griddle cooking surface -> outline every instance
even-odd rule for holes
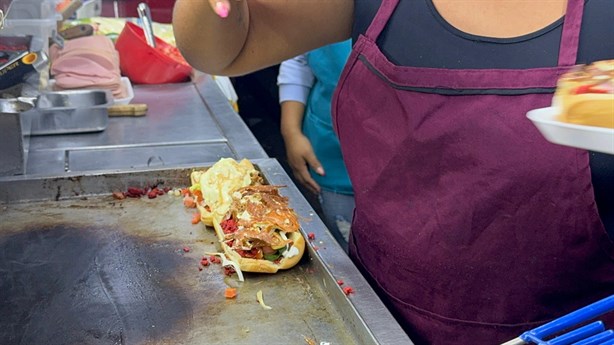
[[[0,288],[1,339],[3,344],[134,344],[157,338],[172,338],[176,327],[184,320],[188,320],[192,312],[188,298],[167,279],[185,261],[166,247],[156,247],[107,228],[81,228],[66,226],[59,226],[21,232],[0,238],[0,270],[2,277]]]
[[[185,208],[179,198],[166,195],[151,200],[146,198],[117,201],[108,195],[81,199],[10,204],[0,211],[0,344],[224,344],[305,344],[305,337],[334,344],[355,344],[359,342],[322,287],[322,279],[313,273],[313,264],[308,255],[293,269],[272,275],[246,274],[246,282],[238,282],[236,276],[226,277],[220,265],[212,265],[199,272],[198,264],[204,253],[218,251],[214,232],[200,224],[194,225],[190,223],[194,210]],[[238,287],[237,299],[224,299],[223,292],[227,286]],[[265,302],[274,309],[265,311],[256,301],[257,290],[263,290]],[[189,253],[182,250],[186,246],[190,248]]]

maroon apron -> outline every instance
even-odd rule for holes
[[[395,66],[381,52],[375,42],[396,7],[398,0],[384,1],[366,34],[358,39],[340,80],[333,102],[334,121],[355,193],[356,207],[350,242],[350,256],[371,282],[414,341],[419,344],[495,344],[511,339],[536,326],[614,293],[614,245],[608,238],[596,208],[587,152],[548,143],[525,116],[528,110],[549,106],[558,77],[575,63],[584,1],[570,0],[564,24],[558,67],[517,70],[495,69],[447,69]]]

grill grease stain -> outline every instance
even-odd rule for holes
[[[86,228],[68,225],[55,225],[45,228],[25,229],[17,233],[0,235],[0,335],[0,344],[119,344],[174,343],[185,331],[185,324],[191,322],[193,310],[185,291],[181,289],[181,282],[173,281],[172,274],[186,263],[167,246],[154,245],[141,238],[131,237],[121,232],[103,228]]]

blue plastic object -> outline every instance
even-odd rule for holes
[[[613,340],[614,338],[614,331],[610,330],[608,330],[603,332],[575,343],[572,345],[598,345],[608,340]]]
[[[596,321],[573,330],[571,328],[585,323],[606,313],[614,310],[614,294],[608,297],[577,310],[529,331],[525,332],[517,338],[506,343],[503,345],[510,345],[530,343],[534,343],[540,345],[614,345],[614,332],[611,330],[605,330],[604,324],[600,321]],[[557,334],[561,334],[548,341],[542,340]],[[562,334],[559,333],[569,330],[567,333]]]

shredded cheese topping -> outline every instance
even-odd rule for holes
[[[244,160],[237,162],[231,158],[223,158],[215,164],[201,175],[199,182],[202,194],[205,201],[215,215],[219,219],[223,219],[223,217],[229,210],[233,200],[232,196],[239,188],[251,185],[253,181],[252,177],[259,174],[248,160]]]
[[[273,308],[269,306],[264,303],[263,299],[263,295],[262,290],[259,290],[257,293],[257,299],[259,303],[264,309],[269,310]]]
[[[240,268],[238,264],[234,261],[227,258],[226,258],[225,254],[221,253],[204,253],[207,255],[213,255],[218,256],[221,258],[222,262],[222,266],[232,266],[236,272],[238,277],[239,281],[244,281],[244,277]]]

